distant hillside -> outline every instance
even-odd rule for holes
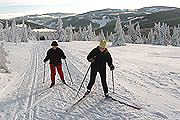
[[[154,6],[150,7],[144,7],[136,10],[139,12],[148,12],[146,13],[150,12],[148,13],[153,13],[157,12],[170,10],[175,9],[176,9],[176,7],[172,7],[162,6]]]
[[[153,24],[159,22],[164,22],[168,24],[173,27],[174,26],[178,26],[176,25],[180,24],[180,9],[178,8],[176,9],[171,10],[167,11],[163,11],[151,14],[145,16],[143,17],[145,18],[136,20],[139,21],[143,29],[144,28],[151,28],[155,25]]]
[[[62,18],[64,25],[62,26],[66,27],[70,25],[71,24],[76,30],[79,26],[83,26],[82,27],[87,25],[90,23],[92,23],[94,29],[97,31],[102,28],[106,30],[105,31],[108,29],[110,29],[110,32],[113,31],[111,27],[111,24],[114,25],[115,17],[116,19],[119,15],[122,21],[127,21],[130,19],[137,19],[142,17],[143,16],[147,16],[145,15],[155,13],[161,11],[166,11],[174,9],[177,9],[173,7],[159,6],[155,6],[151,7],[147,7],[135,10],[123,9],[110,9],[110,8],[99,10],[92,11],[81,14],[80,14],[73,16],[66,17]],[[57,17],[56,19],[50,20],[42,25],[56,29],[57,27]]]
[[[43,14],[29,15],[21,17],[18,17],[14,18],[18,21],[23,20],[29,21],[29,22],[37,24],[42,25],[47,22],[51,20],[53,20],[59,17],[60,16],[65,17],[75,15],[74,13],[46,13],[48,14]]]
[[[48,27],[41,25],[33,23],[26,21],[25,22],[26,25],[30,25],[32,29],[37,29],[48,28]],[[6,22],[7,20],[8,22],[10,27],[11,23],[12,25],[12,20],[8,20],[0,19],[0,23],[2,23],[5,28]],[[22,20],[20,20],[15,22],[17,22],[17,24],[22,24]]]
[[[90,11],[82,14],[66,13],[51,13],[39,15],[28,15],[23,17],[19,17],[15,18],[18,22],[19,24],[24,18],[26,24],[30,24],[33,28],[44,28],[44,27],[56,29],[57,28],[57,24],[58,18],[60,15],[62,17],[63,25],[64,28],[70,25],[75,29],[79,29],[79,26],[84,27],[90,24],[91,23],[94,30],[96,30],[96,33],[100,33],[100,29],[103,29],[105,34],[108,32],[114,32],[114,28],[116,19],[119,15],[120,17],[123,25],[127,26],[129,20],[132,20],[132,23],[140,22],[141,28],[148,30],[153,27],[155,22],[165,22],[172,26],[179,24],[180,18],[180,11],[179,9],[174,7],[158,6],[153,6],[151,7],[146,7],[134,10],[126,9],[110,9],[110,8],[99,10]],[[128,28],[124,27],[125,31],[126,30]]]
[[[154,27],[154,23],[163,22],[164,22],[170,25],[170,27],[177,26],[179,23],[180,25],[180,8],[178,8],[174,9],[165,11],[156,12],[151,14],[148,14],[144,15],[140,18],[132,20],[132,23],[136,23],[139,22],[141,27],[141,29],[145,29],[141,31],[143,31],[143,33],[148,33],[145,31],[149,30],[149,29]],[[109,23],[105,26],[101,28],[97,29],[97,33],[98,32],[101,30],[99,29],[103,29],[106,34],[107,30],[109,32],[114,32],[115,21],[113,21]],[[128,25],[128,21],[123,21],[122,24]],[[124,26],[124,30],[128,30],[125,28]],[[121,15],[120,16],[121,18]]]

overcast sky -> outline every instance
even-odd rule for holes
[[[88,11],[102,9],[106,8],[123,9],[135,9],[144,7],[155,6],[164,6],[179,7],[180,9],[180,0],[0,0],[0,18],[5,17],[17,16],[22,15],[40,13],[38,14],[45,13],[56,12],[75,13],[83,13]]]

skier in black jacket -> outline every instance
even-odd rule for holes
[[[91,61],[91,66],[90,81],[87,87],[87,92],[84,94],[87,95],[90,93],[91,89],[95,82],[95,79],[98,71],[100,73],[101,81],[103,88],[105,97],[110,97],[108,93],[108,88],[106,80],[106,63],[108,63],[108,67],[109,66],[111,70],[114,70],[115,67],[114,66],[112,63],[112,58],[109,52],[108,51],[106,43],[106,40],[101,40],[100,45],[92,50],[87,57],[87,59],[90,63]]]
[[[60,76],[61,80],[65,83],[64,76],[62,69],[62,63],[61,59],[66,59],[66,57],[63,51],[58,47],[57,48],[58,44],[56,41],[53,41],[51,44],[52,48],[51,48],[47,51],[47,55],[44,60],[44,64],[45,63],[49,60],[50,60],[49,64],[50,63],[51,76],[51,80],[52,82],[50,88],[55,85],[55,81],[56,69],[57,67],[57,70]]]

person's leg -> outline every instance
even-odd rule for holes
[[[55,77],[56,73],[55,66],[56,65],[50,64],[51,76],[51,77],[52,84],[55,84]]]
[[[97,74],[97,70],[92,68],[91,67],[90,80],[90,81],[87,87],[88,90],[91,90],[92,86],[94,85],[96,76]]]
[[[104,70],[99,71],[101,79],[102,87],[103,85],[104,94],[107,94],[108,92],[108,88],[106,80],[106,69]]]
[[[63,82],[64,80],[64,75],[62,69],[62,63],[61,65],[57,65],[57,70],[60,77]]]

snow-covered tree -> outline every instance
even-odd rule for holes
[[[85,26],[82,31],[82,40],[84,41],[88,41],[87,33],[87,29],[86,26]]]
[[[73,32],[72,27],[72,26],[71,24],[70,26],[66,28],[66,42],[69,42],[74,40]]]
[[[145,43],[146,44],[153,44],[155,41],[155,35],[153,30],[151,29],[148,35],[148,37]]]
[[[109,36],[107,37],[107,41],[112,42],[113,42],[113,41],[115,38],[114,34],[111,32]]]
[[[140,27],[139,22],[136,27],[135,36],[135,43],[139,44],[143,44],[144,42],[141,36]]]
[[[99,35],[99,41],[104,40],[106,40],[106,38],[105,38],[103,30],[101,28],[101,31]]]
[[[175,46],[180,47],[180,25],[177,26],[179,27],[174,26],[172,38],[172,45]]]
[[[4,48],[3,49],[4,43],[2,42],[0,42],[0,71],[3,70],[6,72],[9,72],[8,67],[6,65],[7,61],[6,58],[5,54],[6,55]]]
[[[0,30],[3,30],[3,25],[4,24],[0,23]]]
[[[124,46],[125,44],[125,35],[124,31],[122,27],[120,18],[118,16],[116,23],[115,30],[116,34],[115,32],[115,38],[112,44],[112,46]]]
[[[154,31],[155,35],[155,40],[153,44],[160,45],[167,45],[171,44],[171,38],[169,26],[166,24],[162,23],[162,25],[161,25],[160,21],[157,25],[157,23],[155,23]]]
[[[9,27],[8,22],[7,20],[6,23],[5,28],[3,32],[3,37],[5,41],[10,42],[11,40],[11,36]]]
[[[28,42],[27,28],[27,27],[24,22],[24,21],[23,19],[21,31],[22,35],[21,33],[21,40],[20,38],[21,42]]]
[[[95,36],[92,26],[91,22],[90,25],[88,25],[87,29],[88,27],[87,32],[87,37],[88,41],[89,41],[93,40]]]
[[[77,34],[78,41],[82,41],[83,39],[83,34],[81,26],[79,26],[78,36]]]
[[[128,29],[127,42],[130,43],[135,43],[136,39],[136,35],[135,31],[134,24],[133,25],[130,19],[129,22]]]
[[[4,24],[0,23],[0,41],[4,40],[3,39],[3,25]]]
[[[63,28],[63,23],[61,17],[58,18],[58,22],[57,25],[58,23],[57,31],[57,35],[56,39],[59,41],[67,41],[66,38],[66,34],[64,29]]]
[[[27,30],[27,34],[28,40],[36,40],[35,36],[34,36],[30,25],[28,25]]]
[[[10,31],[11,32],[10,37],[11,41],[17,44],[18,42],[18,36],[16,24],[15,18],[12,22],[11,28]]]

